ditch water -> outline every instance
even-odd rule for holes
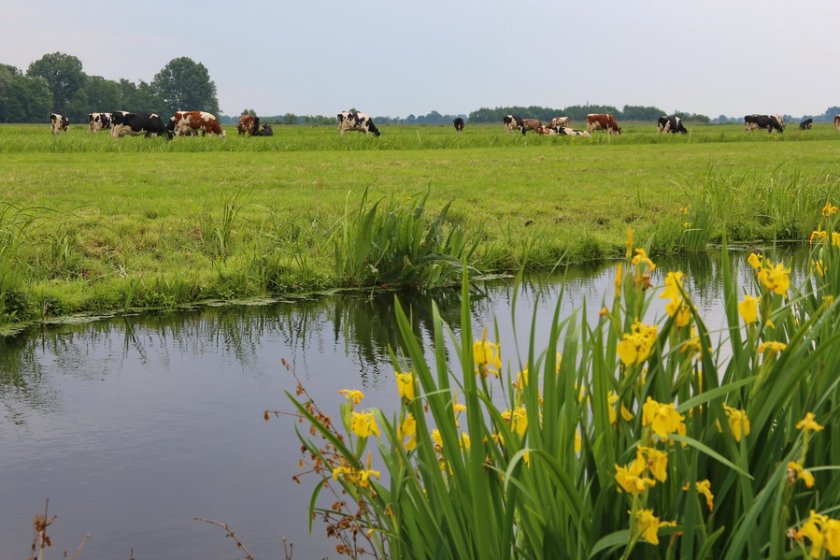
[[[258,560],[283,559],[283,536],[294,545],[293,559],[336,557],[334,544],[317,520],[310,535],[307,529],[307,510],[314,478],[295,485],[300,448],[291,416],[263,420],[264,410],[293,410],[283,391],[293,392],[297,382],[281,361],[286,362],[325,412],[337,414],[341,388],[361,388],[367,396],[362,406],[393,410],[398,400],[388,348],[398,346],[393,293],[374,296],[346,295],[263,306],[226,307],[50,327],[0,342],[0,558],[26,557],[32,542],[32,519],[49,497],[49,513],[58,517],[48,531],[54,545],[45,558],[60,558],[66,549],[71,557],[86,535],[90,535],[79,558],[114,559],[143,559],[234,558],[236,547],[221,528],[194,520],[195,516],[226,522]],[[549,323],[561,292],[564,316],[585,302],[592,321],[605,301],[612,301],[614,266],[571,270],[564,276],[532,276],[519,285],[516,309],[512,309],[514,281],[492,282],[483,294],[473,298],[472,322],[475,333],[498,320],[503,361],[518,370],[511,316],[515,319],[520,344],[526,345],[533,312],[539,326]],[[665,271],[681,269],[689,279],[685,286],[712,332],[722,327],[720,258],[702,256],[673,263],[660,262],[655,278],[660,285]],[[431,298],[399,296],[403,306],[410,307],[415,330],[429,348],[432,298],[457,335],[460,321],[460,293],[449,293]],[[742,252],[730,255],[743,287],[752,281]],[[785,252],[784,263],[802,270],[806,255]],[[655,299],[648,320],[663,314],[661,300]],[[547,330],[537,327],[538,351],[547,343]]]

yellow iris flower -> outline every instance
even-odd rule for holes
[[[738,304],[738,311],[743,321],[748,325],[756,322],[758,318],[759,305],[761,298],[749,295],[745,295],[744,299]]]
[[[372,412],[368,412],[360,413],[353,410],[351,420],[351,431],[355,434],[361,437],[368,437],[372,434],[377,436],[381,435]]]
[[[802,480],[807,488],[813,488],[815,480],[813,474],[802,466],[801,464],[795,461],[791,461],[788,465],[788,480],[790,484],[794,483],[797,479]]]
[[[727,416],[729,425],[735,439],[738,443],[745,436],[750,434],[750,422],[745,410],[735,408],[724,404],[724,409]]]
[[[785,295],[789,289],[790,281],[789,277],[790,269],[785,267],[780,263],[770,268],[762,268],[758,273],[758,279],[764,287],[779,295]]]
[[[636,530],[643,540],[651,544],[659,545],[658,532],[661,527],[675,527],[676,523],[667,521],[663,522],[657,517],[653,515],[653,509],[642,509],[636,512],[637,525]]]
[[[812,431],[818,432],[822,430],[823,426],[819,424],[815,421],[815,415],[809,411],[804,418],[796,424],[796,428],[807,432]]]
[[[643,426],[650,426],[656,434],[663,438],[667,438],[668,434],[679,432],[685,416],[678,414],[673,403],[659,403],[648,396],[643,406]]]
[[[364,399],[364,395],[362,391],[358,390],[344,389],[338,390],[338,393],[344,395],[346,399],[353,402],[353,404],[358,404]]]
[[[398,392],[401,399],[413,400],[415,397],[415,390],[414,377],[412,373],[403,373],[397,372],[396,377]]]

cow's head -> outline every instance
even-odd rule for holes
[[[369,119],[368,124],[368,131],[374,135],[375,137],[379,137],[381,134],[379,130],[375,125],[372,119]]]

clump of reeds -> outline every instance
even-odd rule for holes
[[[526,351],[502,348],[492,333],[473,334],[467,274],[463,275],[461,333],[453,336],[454,356],[449,356],[444,340],[448,329],[435,309],[431,356],[427,356],[402,309],[396,311],[403,342],[400,355],[394,355],[395,381],[393,413],[365,407],[361,390],[341,389],[347,399],[335,421],[318,407],[301,386],[290,398],[311,430],[298,432],[305,449],[304,462],[317,479],[309,513],[327,518],[331,535],[365,545],[339,548],[340,554],[385,558],[820,558],[840,556],[840,377],[840,306],[840,233],[836,206],[827,203],[813,235],[812,274],[797,286],[784,263],[750,253],[754,282],[739,287],[728,258],[722,258],[726,327],[715,340],[695,308],[681,271],[656,272],[656,265],[628,234],[625,260],[616,268],[614,289],[595,321],[587,319],[586,308],[562,318],[558,301],[545,349],[535,347],[536,321],[532,321]],[[321,507],[318,496],[326,488],[338,495],[332,506]],[[660,319],[649,317],[652,300],[661,299],[666,311]]]

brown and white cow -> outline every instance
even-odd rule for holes
[[[620,135],[621,130],[615,118],[612,114],[601,113],[597,114],[586,114],[587,130],[590,133],[597,130],[606,130],[608,134],[616,133]]]
[[[170,122],[166,125],[168,130],[177,136],[190,135],[197,135],[200,131],[202,135],[208,134],[215,134],[222,138],[225,138],[225,132],[214,115],[203,111],[178,111],[170,118]]]
[[[570,117],[560,116],[562,117],[553,117],[550,122],[550,128],[556,129],[562,127],[570,127]]]
[[[366,133],[371,132],[375,137],[379,137],[381,133],[374,123],[372,118],[368,114],[356,111],[344,111],[337,115],[339,134],[343,137],[345,131],[358,131]]]
[[[68,128],[69,122],[68,118],[60,114],[52,113],[50,116],[51,128],[52,134],[55,135],[61,132],[66,132]]]
[[[259,118],[248,114],[240,116],[238,127],[237,128],[239,135],[247,134],[248,135],[253,135],[259,132],[259,124],[260,126]]]
[[[840,131],[840,114],[834,116],[834,121],[833,119],[834,125],[837,131]]]
[[[541,125],[534,130],[539,135],[556,135],[558,131],[554,128]]]

